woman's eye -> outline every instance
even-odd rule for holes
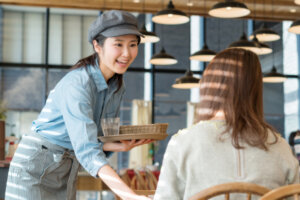
[[[133,43],[135,44],[132,44],[129,46],[133,47],[137,46],[137,44]]]
[[[119,43],[118,43],[114,45],[120,47],[123,45]]]

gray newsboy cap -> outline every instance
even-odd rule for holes
[[[92,44],[93,39],[99,34],[100,34],[106,37],[114,37],[124,35],[133,34],[139,36],[143,36],[139,31],[137,25],[138,24],[137,19],[130,13],[125,11],[113,10],[109,10],[111,11],[106,11],[102,14],[93,22],[89,28],[88,33],[88,39],[91,44]]]

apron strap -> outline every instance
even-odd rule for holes
[[[69,178],[67,184],[67,200],[72,200],[76,199],[76,184],[77,176],[80,165],[74,154],[70,154],[67,150],[64,155],[64,158],[71,159],[72,161],[71,172],[70,170]]]

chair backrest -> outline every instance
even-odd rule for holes
[[[290,184],[292,185],[288,185],[284,186],[274,189],[262,196],[260,200],[280,200],[289,197],[294,197],[289,199],[299,200],[300,190],[300,184]]]
[[[251,200],[252,195],[262,196],[268,192],[270,191],[270,190],[262,186],[256,184],[243,182],[232,182],[230,183],[226,183],[213,186],[209,188],[203,190],[191,197],[189,200],[206,200],[212,198],[216,196],[224,195],[224,199],[229,200],[230,198],[230,194],[233,193],[242,193],[247,194],[247,200]]]

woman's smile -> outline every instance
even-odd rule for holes
[[[107,38],[104,43],[103,47],[99,46],[98,45],[95,49],[97,52],[99,56],[100,60],[100,68],[106,80],[110,79],[115,73],[120,74],[124,74],[127,70],[130,65],[134,60],[136,57],[138,53],[138,40],[136,35],[122,35],[124,36],[113,37]]]

